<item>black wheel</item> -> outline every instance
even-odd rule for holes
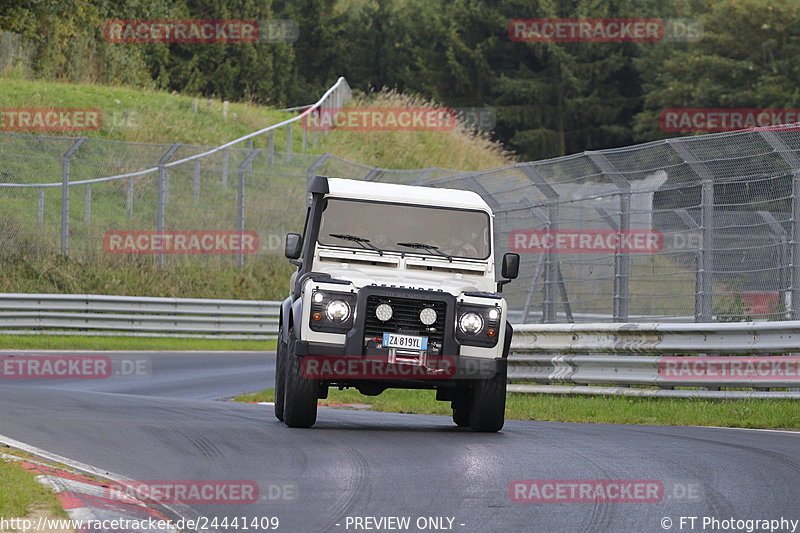
[[[476,380],[474,384],[469,425],[473,431],[482,432],[497,432],[503,427],[506,396],[507,380],[506,371],[497,374],[492,378],[480,380]]]
[[[274,408],[276,418],[282,422],[284,419],[284,406],[285,384],[285,368],[286,346],[279,336],[277,346],[275,370]]]
[[[471,413],[469,404],[465,406],[454,406],[453,409],[453,415],[452,413],[453,420],[458,427],[467,427],[470,422],[470,415]]]
[[[452,404],[453,413],[452,415],[454,423],[459,427],[465,427],[469,426],[472,405],[471,400],[470,390],[465,388],[465,389],[457,392]]]
[[[283,420],[289,427],[304,428],[312,426],[316,422],[319,380],[304,378],[301,373],[301,358],[295,355],[295,342],[294,331],[290,329],[288,342],[286,348],[284,360],[285,370]]]

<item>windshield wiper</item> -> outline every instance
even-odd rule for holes
[[[398,242],[397,245],[407,247],[418,249],[422,249],[430,252],[434,252],[437,254],[446,258],[451,262],[453,261],[453,257],[443,252],[436,246],[430,244],[415,242]]]
[[[382,256],[384,251],[373,245],[370,240],[365,238],[354,235],[348,234],[336,233],[334,234],[329,234],[329,236],[336,238],[353,242],[359,244],[362,248],[367,249],[371,249],[376,251]]]

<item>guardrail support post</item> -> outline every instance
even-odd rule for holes
[[[261,150],[252,150],[238,168],[237,205],[237,227],[240,237],[240,249],[237,255],[237,266],[241,269],[244,265],[244,252],[241,238],[245,229],[245,208],[244,204],[245,198],[245,176],[246,172],[251,166],[254,159]]]
[[[69,192],[70,170],[70,160],[73,155],[88,138],[86,137],[81,137],[69,148],[61,158],[62,166],[61,211],[61,251],[63,255],[67,255],[69,248]]]

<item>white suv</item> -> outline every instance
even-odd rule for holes
[[[451,402],[455,424],[479,431],[498,431],[503,427],[506,390],[506,364],[512,333],[505,300],[500,295],[503,285],[518,275],[519,256],[510,252],[503,256],[500,281],[496,279],[492,211],[479,195],[465,191],[368,182],[316,176],[308,181],[309,200],[303,236],[291,232],[286,239],[285,255],[298,269],[290,281],[290,296],[282,303],[276,365],[275,416],[291,427],[310,427],[316,421],[317,399],[327,397],[328,387],[353,387],[367,395],[377,395],[389,388],[436,389],[436,399]]]

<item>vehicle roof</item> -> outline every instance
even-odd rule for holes
[[[371,182],[338,178],[328,178],[330,196],[368,200],[446,207],[483,210],[491,213],[489,206],[478,194],[471,191]]]

